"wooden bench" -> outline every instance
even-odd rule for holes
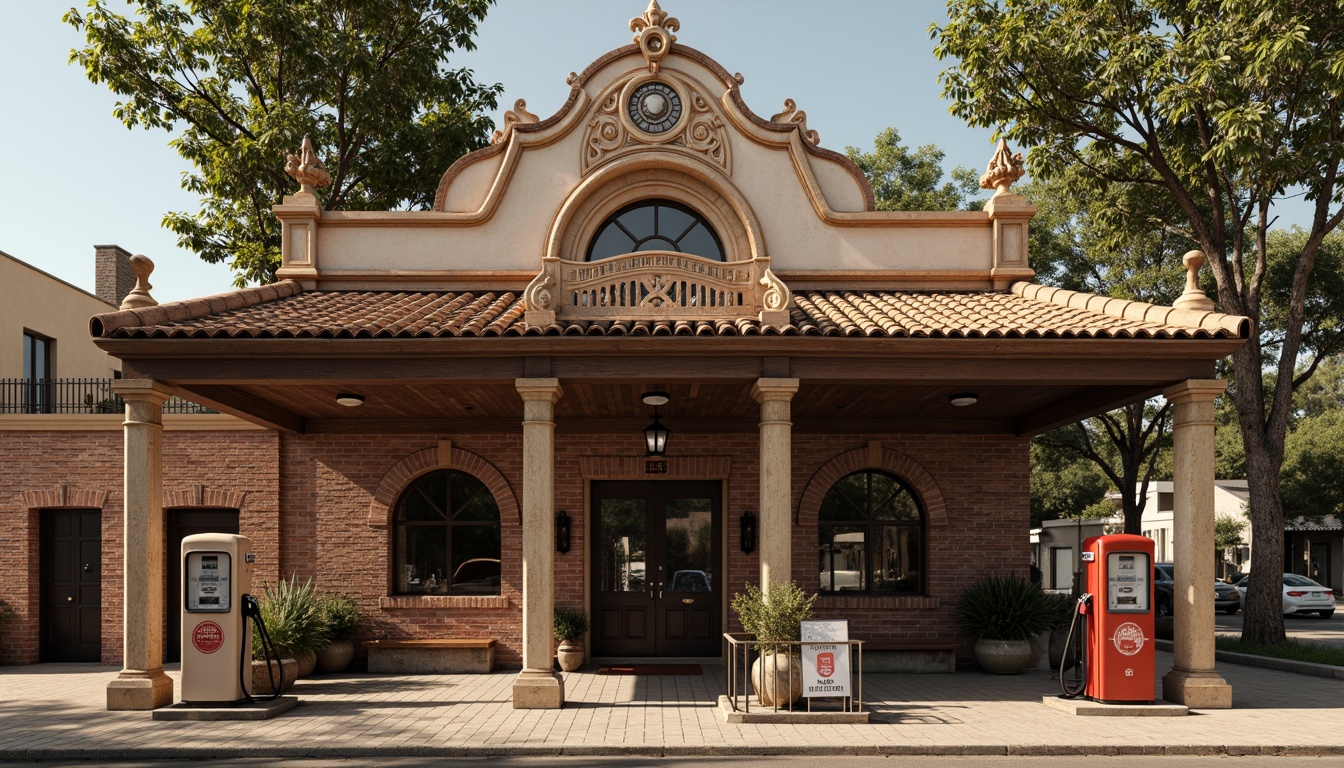
[[[491,638],[469,639],[386,639],[366,641],[362,644],[368,651],[368,671],[372,673],[426,674],[489,673],[494,669],[496,640]]]
[[[956,668],[956,651],[961,646],[959,642],[913,640],[889,642],[864,642],[863,647],[863,666],[865,672],[876,673],[892,672],[905,673],[953,673]]]

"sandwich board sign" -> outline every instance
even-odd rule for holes
[[[801,640],[805,643],[813,643],[802,647],[803,677],[803,697],[851,697],[850,651],[847,620],[831,620],[827,621],[805,621],[801,623]]]

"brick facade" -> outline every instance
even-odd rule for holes
[[[498,663],[507,668],[521,665],[521,538],[518,494],[522,484],[521,434],[369,435],[168,432],[165,436],[165,507],[239,507],[241,532],[253,539],[258,551],[258,578],[312,577],[320,588],[351,593],[359,604],[361,623],[356,641],[373,637],[484,636],[498,638]],[[986,573],[1025,572],[1028,566],[1028,440],[1005,436],[809,434],[795,437],[793,471],[793,577],[807,592],[818,590],[816,506],[832,483],[849,472],[871,466],[903,476],[921,497],[927,515],[927,595],[920,597],[821,597],[816,603],[818,618],[849,618],[852,636],[873,641],[957,637],[951,614],[958,592]],[[38,655],[38,509],[96,504],[103,509],[103,663],[119,663],[121,648],[121,432],[5,433],[0,449],[0,596],[18,611],[18,619],[1,629],[0,664],[32,663]],[[496,597],[392,596],[389,510],[401,488],[419,474],[445,465],[472,472],[496,494],[502,514],[501,596]],[[556,438],[556,507],[571,515],[573,549],[555,556],[556,606],[574,608],[585,606],[586,482],[596,479],[645,479],[638,435],[558,434]],[[725,600],[758,577],[759,557],[740,552],[737,519],[748,509],[758,511],[759,446],[755,434],[677,435],[664,479],[725,479],[723,526],[728,564]]]

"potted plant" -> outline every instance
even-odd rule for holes
[[[787,643],[800,640],[801,622],[810,618],[816,594],[809,596],[793,583],[773,583],[764,594],[756,585],[746,584],[744,593],[735,594],[731,604],[745,631],[753,634],[760,654],[752,668],[752,682],[759,702],[766,706],[785,706],[799,699],[802,693],[802,674],[801,661],[797,654],[789,652]]]
[[[1066,643],[1068,639],[1068,632],[1077,608],[1077,602],[1075,596],[1065,593],[1047,594],[1054,610],[1054,616],[1049,637],[1049,646],[1048,657],[1050,669],[1055,672],[1063,665],[1067,671],[1073,662],[1063,663],[1063,658],[1066,652]],[[1079,620],[1079,627],[1083,623]]]
[[[584,657],[584,651],[581,640],[589,628],[589,621],[585,612],[560,609],[555,611],[553,629],[555,638],[559,643],[557,651],[557,659],[562,670],[566,672],[576,671],[582,664]]]
[[[304,677],[312,674],[316,661],[316,651],[327,643],[327,630],[320,611],[316,592],[310,579],[300,586],[295,575],[289,580],[282,580],[275,586],[265,583],[259,601],[261,616],[274,649],[282,659],[293,659],[296,663],[295,677]],[[254,688],[259,677],[269,678],[264,663],[260,663],[260,674],[257,659],[264,658],[259,628],[253,623]],[[286,664],[286,678],[291,677]]]
[[[352,662],[354,655],[354,644],[350,639],[359,622],[359,617],[356,603],[349,595],[338,593],[325,593],[320,596],[319,609],[326,627],[329,643],[316,653],[317,670],[323,673],[342,673]]]
[[[1056,609],[1040,588],[1018,575],[989,576],[962,592],[956,612],[956,619],[961,630],[977,638],[974,649],[976,660],[986,671],[997,674],[1017,674],[1025,668],[1031,657],[1030,638],[1050,628],[1056,617]]]

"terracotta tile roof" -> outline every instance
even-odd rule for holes
[[[945,338],[1244,338],[1250,333],[1250,320],[1216,313],[1172,309],[1019,283],[1009,292],[908,292],[869,290],[795,291],[790,325],[763,327],[757,319],[658,321],[654,320],[562,321],[545,328],[526,328],[522,298],[514,292],[302,291],[295,282],[285,282],[192,301],[94,316],[90,324],[93,336],[109,338],[379,338],[519,336],[523,335],[696,336],[780,335]]]

